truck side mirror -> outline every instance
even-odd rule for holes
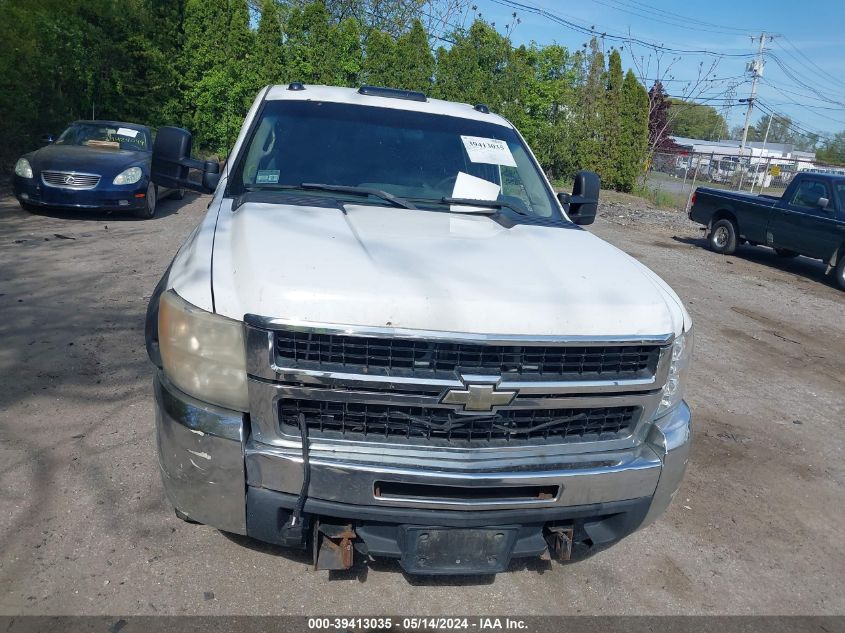
[[[43,145],[48,145],[52,144],[55,140],[52,134],[46,134],[42,136],[40,140]]]
[[[594,222],[597,212],[600,190],[600,178],[595,172],[585,171],[580,171],[575,175],[572,194],[560,193],[557,198],[563,206],[572,222],[579,225],[588,225]]]
[[[829,199],[825,197],[819,197],[816,204],[820,208],[824,210],[828,210],[829,204]]]
[[[188,189],[205,193],[213,192],[220,180],[218,163],[214,161],[201,161],[191,158],[192,136],[190,132],[181,128],[166,126],[158,129],[153,148],[151,171],[151,178],[154,183],[163,187],[173,189]],[[203,174],[199,182],[189,178],[190,170],[197,170]]]
[[[218,162],[213,160],[207,160],[204,164],[202,180],[203,187],[212,192],[215,190],[220,180],[220,166]]]

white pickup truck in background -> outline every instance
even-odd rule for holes
[[[179,251],[150,299],[146,344],[154,365],[158,450],[165,489],[179,517],[277,544],[311,548],[318,569],[348,569],[357,557],[393,557],[415,574],[469,574],[503,572],[514,558],[541,557],[575,561],[605,548],[657,518],[668,507],[685,471],[690,439],[690,412],[682,398],[692,347],[691,318],[674,292],[645,266],[581,228],[595,218],[599,191],[597,175],[579,172],[573,193],[556,195],[521,136],[509,122],[482,107],[432,100],[419,93],[368,87],[359,90],[296,84],[262,89],[250,110],[225,168],[191,159],[191,135],[178,128],[160,128],[153,150],[153,180],[161,186],[214,191],[207,214]],[[188,179],[190,169],[202,171],[202,184]]]

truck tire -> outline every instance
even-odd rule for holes
[[[791,258],[798,257],[799,253],[786,249],[778,248],[774,248],[775,252],[779,257],[786,258]]]
[[[714,223],[708,235],[708,243],[711,250],[720,254],[729,255],[735,252],[737,244],[737,232],[735,224],[730,219],[721,219]]]
[[[841,290],[845,290],[845,253],[841,256],[834,271],[835,279]]]

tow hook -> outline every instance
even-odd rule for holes
[[[354,555],[353,540],[357,537],[351,524],[341,525],[325,524],[315,520],[313,538],[313,558],[315,570],[346,570],[352,568]]]
[[[574,530],[570,527],[551,526],[547,527],[544,535],[547,543],[549,553],[551,557],[559,562],[568,561],[571,557]]]

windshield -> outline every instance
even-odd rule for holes
[[[513,129],[499,125],[462,118],[387,108],[309,101],[271,101],[266,103],[233,176],[231,192],[235,194],[258,189],[278,190],[313,183],[379,190],[426,208],[428,202],[434,209],[445,199],[482,200],[511,204],[538,217],[559,217],[558,208],[535,163],[521,139]],[[385,200],[372,197],[367,203],[388,204]]]
[[[144,130],[113,124],[91,123],[74,123],[63,132],[54,144],[61,145],[74,145],[108,149],[138,151],[148,151],[150,147],[148,134]]]

